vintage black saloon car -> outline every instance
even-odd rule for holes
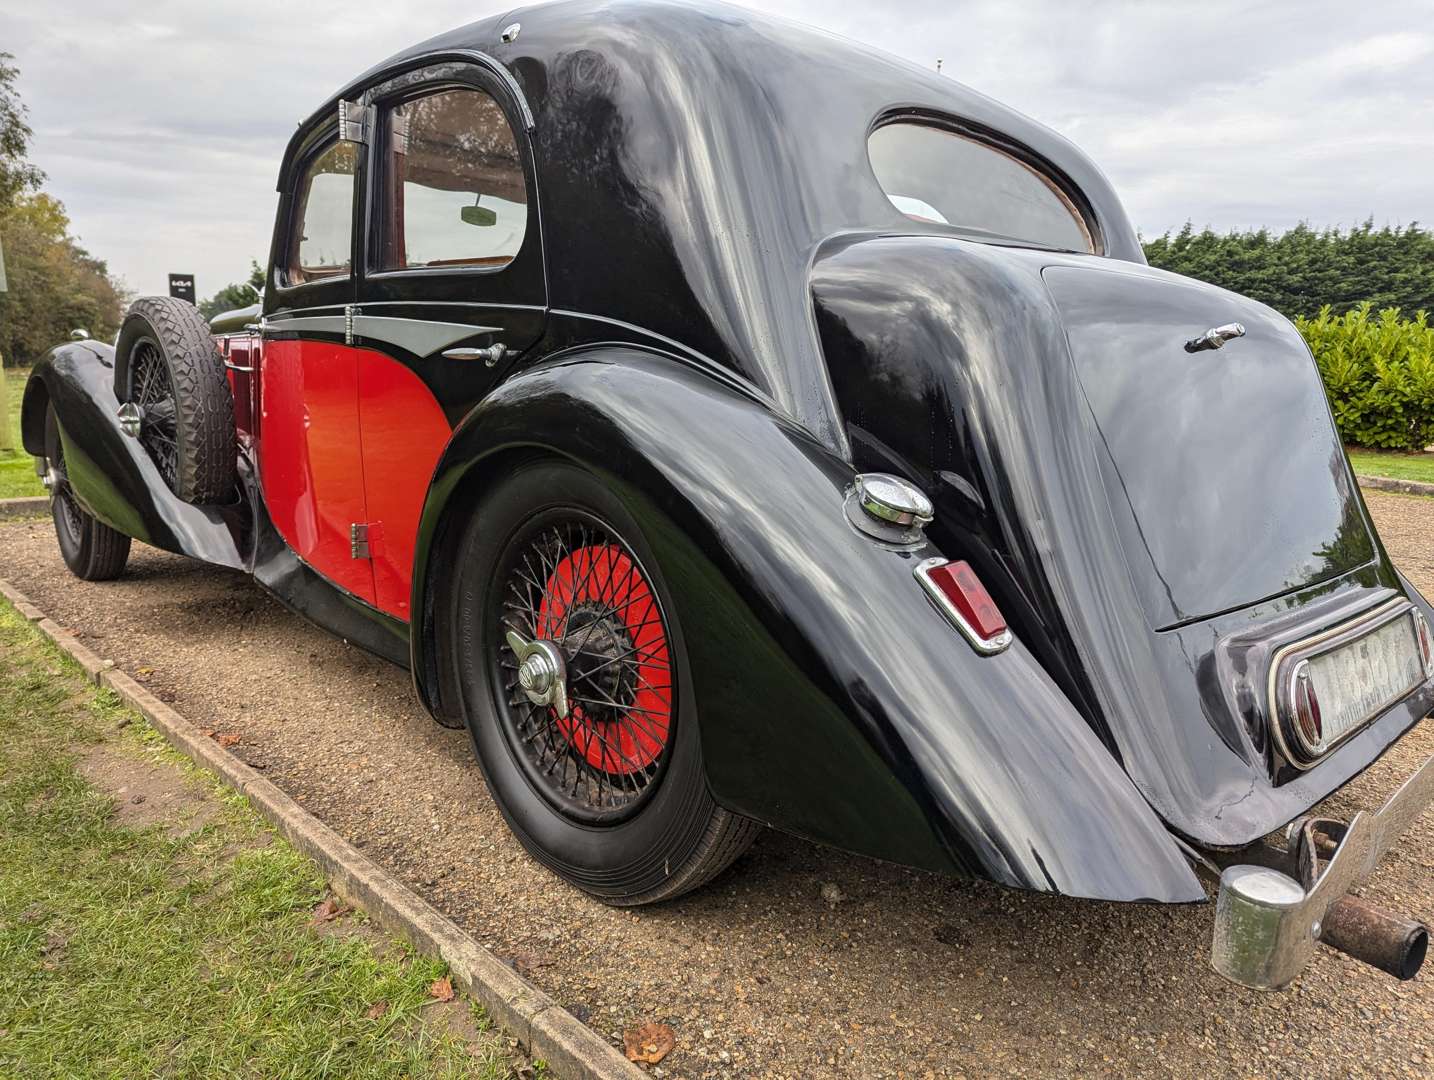
[[[204,322],[179,300],[141,298],[112,347],[88,341],[60,345],[36,369],[24,399],[24,438],[51,488],[61,555],[81,578],[118,576],[132,539],[247,572],[294,611],[411,671],[418,696],[439,723],[467,727],[494,798],[529,851],[562,878],[613,904],[651,903],[696,887],[730,864],[763,825],[903,864],[1079,897],[1172,903],[1206,900],[1199,872],[1221,875],[1213,961],[1229,977],[1268,988],[1291,980],[1319,938],[1408,977],[1423,959],[1424,927],[1345,896],[1432,795],[1428,764],[1381,811],[1344,823],[1303,817],[1434,709],[1429,606],[1387,559],[1356,487],[1307,348],[1286,319],[1252,300],[1146,267],[1133,227],[1099,169],[1063,138],[960,84],[857,45],[731,7],[577,1],[521,10],[434,38],[361,75],[299,126],[281,163],[270,267],[261,307]],[[1294,820],[1284,848],[1260,839]]]

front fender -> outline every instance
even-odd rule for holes
[[[118,425],[119,402],[114,392],[113,347],[89,340],[55,347],[36,364],[26,388],[22,409],[22,427],[27,451],[42,457],[45,407],[52,405],[56,412],[71,489],[83,507],[100,522],[153,546],[232,568],[244,568],[243,548],[244,520],[237,507],[204,507],[187,504],[175,496],[139,442],[125,435]]]
[[[1104,899],[1191,901],[1205,896],[1181,850],[1090,729],[1020,641],[995,658],[978,656],[927,600],[911,569],[934,549],[894,550],[866,538],[843,517],[843,501],[853,470],[802,430],[741,393],[677,361],[620,347],[533,367],[505,383],[461,424],[438,468],[420,529],[413,609],[424,621],[412,637],[414,675],[427,702],[443,700],[443,629],[434,623],[435,599],[450,592],[443,539],[449,502],[504,454],[541,452],[574,460],[599,475],[629,502],[655,552],[684,624],[709,784],[721,805],[788,831],[863,854],[1033,889]]]

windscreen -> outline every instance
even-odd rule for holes
[[[868,139],[869,159],[878,181],[895,208],[914,219],[959,227],[1059,250],[1093,252],[1090,233],[1068,198],[1047,178],[1028,165],[994,146],[925,123],[897,122],[878,127]]]

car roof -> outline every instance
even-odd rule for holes
[[[448,55],[481,51],[510,73],[530,110],[551,305],[632,323],[676,340],[742,374],[803,423],[823,427],[819,414],[832,412],[817,343],[811,331],[807,268],[822,239],[850,230],[920,231],[885,199],[867,161],[866,138],[877,120],[902,113],[939,117],[1039,164],[1082,199],[1106,255],[1143,263],[1139,240],[1110,184],[1088,157],[1060,135],[954,80],[839,36],[735,6],[627,0],[566,0],[516,10],[449,31],[403,51],[356,79],[314,115],[317,120],[376,80]],[[504,29],[516,25],[519,32],[504,42]]]

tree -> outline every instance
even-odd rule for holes
[[[32,131],[25,119],[28,109],[20,100],[15,84],[19,74],[18,68],[12,63],[14,56],[7,52],[0,52],[0,210],[8,209],[21,194],[38,189],[44,177],[44,173],[28,162],[26,156]]]
[[[62,203],[47,194],[21,195],[10,208],[0,214],[0,242],[4,245],[9,291],[0,295],[0,352],[8,363],[32,364],[47,349],[66,340],[72,329],[83,327],[96,339],[109,340],[118,329],[125,299],[121,287],[110,277],[106,264],[90,255],[69,234],[69,220]]]
[[[251,260],[251,272],[246,282],[230,284],[197,305],[202,315],[208,320],[219,314],[251,306],[259,301],[259,294],[265,284],[266,276],[264,268],[255,260]]]

